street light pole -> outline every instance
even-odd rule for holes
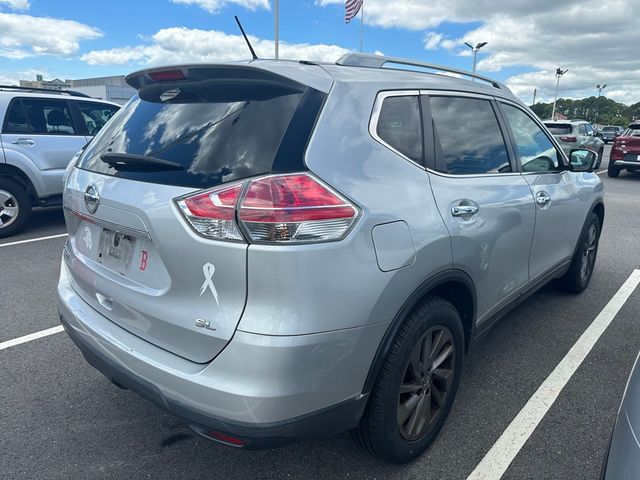
[[[555,94],[554,99],[552,113],[552,120],[554,120],[555,122],[556,105],[558,93],[559,85],[560,78],[568,71],[568,69],[562,70],[561,68],[557,68],[556,73],[555,73],[557,81],[556,82]]]
[[[603,84],[603,85],[598,84],[596,87],[598,90],[598,99],[601,95],[602,90],[606,88],[607,86],[607,84]]]
[[[465,46],[466,45],[472,50],[473,54],[473,68],[472,72],[475,74],[476,73],[477,57],[477,52],[489,42],[482,42],[478,43],[475,47],[471,44],[467,42],[465,42]]]
[[[275,59],[278,60],[279,58],[279,0],[275,0],[274,5],[274,18],[275,26],[274,24],[275,33],[274,37],[275,43]]]

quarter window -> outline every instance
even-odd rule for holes
[[[561,167],[561,161],[558,153],[551,141],[539,126],[525,113],[514,106],[503,104],[503,108],[505,115],[513,134],[516,143],[515,147],[524,171],[527,172],[543,172],[558,171]]]
[[[422,128],[418,95],[411,96],[397,96],[387,97],[383,102],[376,127],[377,135],[387,144],[415,162],[422,163],[423,152],[422,135]]]
[[[430,100],[434,131],[434,137],[436,148],[436,170],[450,174],[489,174],[512,172],[505,143],[493,108],[490,101],[481,99],[456,97],[441,97],[433,96]]]

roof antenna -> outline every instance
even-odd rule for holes
[[[257,60],[258,58],[246,34],[242,26],[238,17],[239,16],[234,16],[234,17],[239,28],[251,53],[254,60]]]

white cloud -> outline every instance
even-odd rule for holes
[[[18,59],[36,55],[51,55],[67,57],[77,53],[80,47],[79,41],[99,37],[103,34],[97,29],[75,21],[43,17],[36,17],[22,14],[0,13],[0,57]]]
[[[196,5],[210,13],[214,14],[219,12],[223,7],[229,5],[238,5],[252,11],[254,11],[260,8],[268,10],[270,7],[269,0],[171,0],[173,3],[191,5]]]
[[[553,73],[557,67],[569,68],[570,72],[561,81],[560,95],[576,97],[594,94],[596,83],[609,83],[610,87],[603,93],[615,99],[635,102],[640,101],[640,57],[633,46],[640,44],[640,31],[637,20],[640,16],[640,0],[567,0],[563,1],[549,0],[434,0],[395,0],[391,6],[387,0],[367,0],[365,16],[369,25],[385,28],[398,28],[414,30],[425,30],[424,47],[429,50],[444,49],[456,55],[468,56],[472,53],[463,43],[488,42],[479,55],[478,71],[495,72],[514,67],[523,67],[533,72],[513,76],[506,81],[515,91],[529,101],[535,87],[543,97],[552,97],[555,84]],[[474,27],[459,38],[449,38],[437,28],[446,22],[463,25],[473,23]],[[316,0],[316,5],[343,5],[342,0]]]
[[[160,29],[152,38],[150,44],[130,46],[115,49],[90,51],[79,58],[91,65],[155,65],[190,62],[210,62],[236,60],[250,57],[249,51],[241,35],[233,35],[218,31],[209,31],[179,27]],[[336,45],[318,44],[293,44],[280,41],[279,50],[281,58],[327,61],[335,61],[348,50]],[[262,58],[273,58],[274,41],[249,36],[250,40],[258,56]]]
[[[27,10],[30,8],[30,4],[29,0],[0,0],[0,6],[5,6],[13,10]]]

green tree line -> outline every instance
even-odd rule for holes
[[[640,102],[634,104],[629,106],[615,101],[604,96],[598,97],[592,96],[587,98],[576,100],[561,98],[557,100],[556,111],[564,115],[570,119],[583,119],[589,121],[594,124],[607,125],[616,125],[625,127],[634,120],[640,119]],[[537,103],[530,108],[541,118],[545,120],[551,118],[553,105],[552,103]]]

